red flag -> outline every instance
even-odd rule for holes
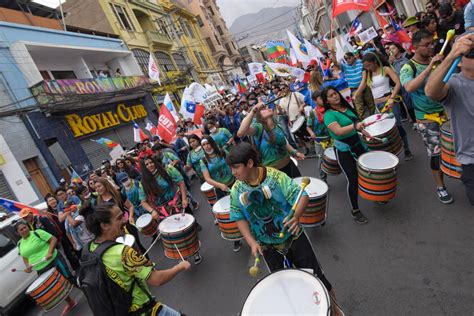
[[[204,114],[205,109],[204,105],[200,104],[196,104],[195,108],[194,119],[194,123],[198,125],[201,125],[202,123],[202,118]]]
[[[378,10],[375,10],[375,14],[379,24],[380,24],[380,26],[383,30],[385,27],[385,26],[389,24],[386,19],[382,16]]]
[[[332,13],[333,18],[342,13],[351,10],[356,10],[369,11],[373,3],[373,0],[334,0],[333,3],[333,15]]]
[[[265,83],[265,81],[264,74],[262,73],[256,73],[255,75],[257,79],[258,82],[261,83]]]
[[[158,136],[167,142],[170,143],[176,135],[176,133],[177,125],[175,120],[170,112],[166,106],[163,106],[160,108],[161,112],[158,121]]]

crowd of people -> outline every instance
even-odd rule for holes
[[[325,141],[334,146],[337,162],[345,176],[352,219],[360,225],[369,221],[359,208],[357,158],[368,151],[365,140],[373,137],[365,129],[364,119],[382,110],[392,112],[403,144],[404,160],[409,161],[413,159],[406,123],[420,134],[426,148],[434,183],[433,187],[440,202],[446,204],[454,200],[446,187],[440,165],[441,124],[450,119],[457,159],[462,166],[462,179],[470,203],[474,205],[474,107],[469,99],[474,83],[474,62],[473,1],[460,6],[429,0],[425,11],[401,21],[411,40],[410,48],[405,49],[391,24],[379,31],[379,37],[363,45],[356,35],[352,40],[354,51],[345,53],[344,60],[337,60],[335,52],[329,50],[324,56],[331,66],[324,70],[314,61],[304,69],[311,74],[308,83],[289,77],[275,77],[252,87],[245,93],[228,94],[205,111],[202,125],[197,125],[190,119],[179,118],[176,141],[171,145],[154,136],[140,144],[125,156],[112,162],[106,159],[100,168],[89,174],[85,182],[60,187],[45,197],[48,207],[48,216],[37,216],[27,209],[22,210],[15,227],[20,236],[19,253],[24,259],[27,273],[35,270],[39,274],[55,266],[72,284],[77,284],[75,276],[80,267],[81,253],[92,252],[105,240],[114,240],[125,233],[135,236],[135,246],[115,245],[105,252],[102,260],[108,271],[118,277],[124,290],[133,292],[129,312],[138,315],[181,315],[177,311],[155,300],[148,287],[166,283],[179,273],[192,267],[188,261],[181,261],[172,269],[157,271],[140,241],[140,233],[135,224],[140,215],[150,214],[158,223],[171,215],[183,212],[191,215],[201,207],[194,197],[198,192],[191,192],[191,181],[207,182],[215,189],[217,199],[230,195],[231,215],[254,256],[263,256],[271,272],[284,267],[288,258],[297,268],[311,268],[326,287],[333,302],[333,315],[342,315],[331,284],[325,276],[299,221],[308,203],[307,192],[298,200],[299,187],[292,179],[302,175],[294,161],[306,159],[318,143]],[[455,35],[443,55],[439,54],[449,30],[455,30]],[[448,81],[443,80],[454,62],[461,58],[460,67]],[[68,297],[64,315],[78,303]],[[194,264],[200,264],[203,259],[198,251],[194,256]],[[242,201],[241,194],[251,192],[250,202]],[[234,252],[240,251],[241,241],[235,241],[233,247]],[[348,87],[351,91],[349,98],[340,92]],[[320,171],[320,178],[326,180],[326,174]],[[271,189],[270,197],[263,187]],[[133,287],[135,280],[142,286]]]

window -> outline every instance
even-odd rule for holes
[[[232,51],[228,43],[227,44],[226,42],[225,47],[227,51],[228,55],[232,55]]]
[[[223,35],[223,33],[222,29],[220,25],[219,26],[218,24],[217,29],[220,35]]]
[[[51,75],[57,80],[68,79],[77,79],[76,75],[75,75],[74,71],[51,71]]]
[[[214,16],[215,15],[213,10],[211,6],[208,7],[208,8],[211,15]]]
[[[173,40],[171,33],[165,22],[162,20],[157,20],[158,29],[160,34],[167,36],[169,40]]]
[[[193,51],[195,57],[199,64],[200,68],[204,68],[204,66],[197,51]]]
[[[216,34],[215,37],[215,38],[218,44],[221,45],[221,43],[218,37],[217,36]]]
[[[40,71],[40,73],[43,79],[46,80],[50,80],[52,79],[48,71]]]
[[[215,53],[216,51],[215,47],[212,41],[209,37],[205,37],[207,38],[205,39],[212,53]]]
[[[122,27],[123,28],[132,31],[134,31],[133,24],[132,24],[127,12],[125,8],[121,6],[113,4],[111,4],[112,9],[114,12]]]
[[[197,15],[196,18],[199,26],[202,27],[204,26],[204,24],[201,17],[199,16],[201,15]]]
[[[204,68],[209,68],[209,64],[208,64],[207,60],[202,52],[197,53],[199,54],[202,64],[203,62]]]
[[[154,53],[157,61],[158,63],[166,72],[171,71],[175,71],[177,70],[170,56],[170,55],[167,54],[163,52],[158,51]]]
[[[195,38],[195,36],[194,32],[192,28],[192,25],[187,21],[185,21],[184,24],[185,28],[186,28],[188,33],[191,38]]]
[[[4,257],[7,254],[16,247],[16,244],[11,240],[9,238],[2,234],[0,234],[0,258]]]
[[[179,53],[173,53],[172,56],[177,66],[180,71],[186,71],[187,69],[187,63],[183,55]]]
[[[148,74],[148,66],[150,53],[147,51],[140,49],[132,49],[132,52],[137,62],[145,75]]]

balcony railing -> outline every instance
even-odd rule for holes
[[[172,42],[167,36],[155,31],[146,31],[145,34],[148,41],[148,42],[155,43],[161,45],[172,46],[173,43]]]

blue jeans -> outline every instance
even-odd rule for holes
[[[181,313],[165,305],[162,305],[162,308],[158,314],[158,316],[180,316],[181,314]]]

